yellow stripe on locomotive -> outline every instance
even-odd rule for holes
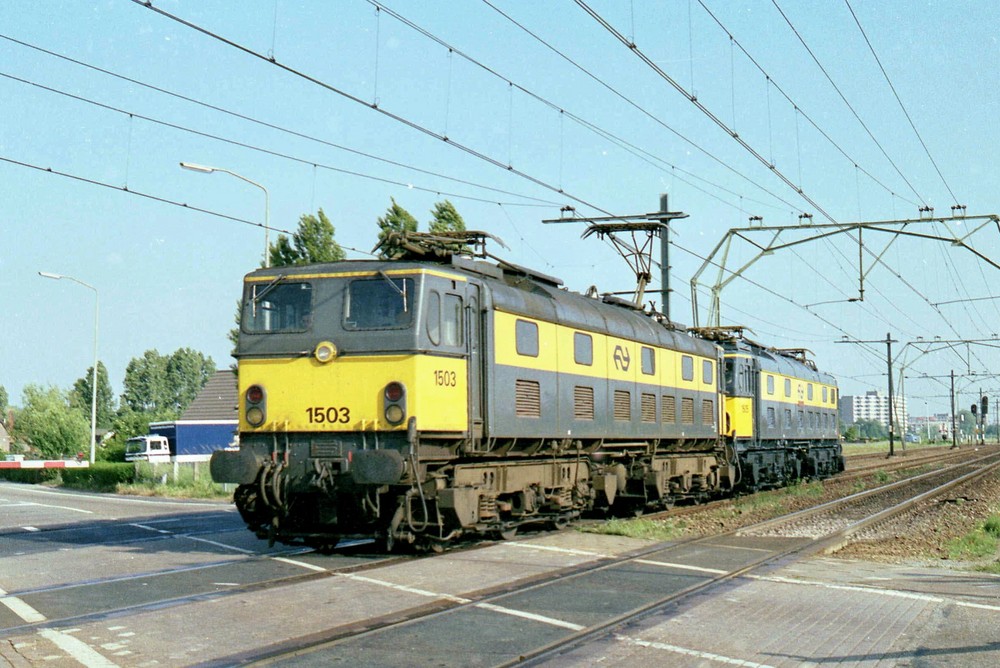
[[[463,432],[468,431],[467,364],[465,359],[427,355],[368,355],[364,356],[341,356],[326,365],[311,357],[242,360],[239,367],[240,409],[240,430],[248,432],[337,432],[406,430],[409,418],[416,417],[419,429],[438,432]],[[263,388],[263,419],[254,425],[251,398],[247,392],[253,387]],[[400,384],[402,397],[392,396],[391,384]],[[393,404],[402,408],[402,413],[389,407]]]

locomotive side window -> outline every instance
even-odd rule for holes
[[[576,364],[585,365],[589,366],[593,364],[593,342],[592,337],[588,334],[578,332],[574,332],[574,360]]]
[[[714,382],[714,363],[708,360],[703,360],[702,366],[703,370],[702,377],[703,375],[703,383],[712,385]]]
[[[767,394],[772,396],[775,392],[775,388],[774,377],[768,374],[767,379]]]
[[[694,381],[694,370],[693,357],[686,355],[682,355],[682,379],[685,381]]]
[[[384,275],[378,278],[353,280],[350,284],[346,296],[344,311],[345,328],[351,330],[364,330],[405,328],[411,326],[415,303],[414,281],[410,278],[394,278]]]
[[[295,331],[304,331],[309,327],[311,319],[312,285],[304,282],[289,282],[279,283],[277,280],[268,285],[252,285],[248,290],[246,303],[243,309],[243,326],[245,331],[256,333]]]
[[[515,342],[517,354],[525,356],[538,357],[539,351],[539,335],[538,324],[518,319],[515,324]]]
[[[655,372],[655,354],[653,349],[648,347],[641,347],[641,365],[642,373],[646,375],[653,375]]]
[[[812,400],[813,398],[813,383],[812,385],[811,383],[807,385],[807,396],[808,400]]]
[[[785,379],[784,384],[784,393],[785,397],[792,397],[791,388],[791,379]]]
[[[822,402],[827,404],[828,400],[828,388],[824,386],[822,389]]]
[[[440,307],[441,303],[440,295],[435,291],[429,291],[426,306],[426,327],[428,336],[431,342],[435,345],[439,345],[441,332],[441,311]]]
[[[442,336],[444,345],[453,346],[457,346],[463,344],[463,334],[462,327],[463,317],[462,299],[459,295],[447,294],[444,297],[444,301],[442,313]]]

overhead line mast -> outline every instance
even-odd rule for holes
[[[633,304],[641,309],[648,284],[652,278],[651,270],[654,237],[660,237],[660,290],[663,316],[670,322],[670,316],[669,240],[670,222],[689,217],[686,213],[669,211],[668,194],[660,194],[660,211],[650,213],[619,216],[546,219],[543,223],[583,222],[589,224],[581,237],[586,238],[595,234],[601,239],[608,239],[633,270],[636,277],[636,287],[633,294]],[[616,235],[622,232],[631,234],[631,242]],[[645,233],[645,239],[641,244],[637,239],[637,233]]]

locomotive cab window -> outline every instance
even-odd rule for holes
[[[426,328],[428,336],[432,344],[436,345],[440,345],[441,325],[441,302],[440,293],[431,290],[428,294],[425,308],[426,316]]]
[[[589,366],[593,364],[593,341],[591,335],[579,332],[574,332],[574,360],[576,364]]]
[[[312,285],[304,282],[280,282],[280,277],[268,285],[254,284],[248,287],[246,300],[243,310],[243,327],[246,332],[258,333],[304,331],[309,327],[311,319],[312,293]]]
[[[462,299],[460,296],[452,294],[445,294],[441,318],[442,334],[442,344],[449,346],[460,346],[463,342],[463,312]]]
[[[703,383],[707,384],[714,385],[714,365],[712,361],[707,360],[703,360],[702,367],[702,377]]]
[[[515,338],[516,352],[520,355],[534,357],[538,357],[539,351],[539,339],[538,324],[522,320],[517,320],[515,324]]]
[[[775,388],[774,377],[768,374],[767,379],[767,394],[772,396],[775,392]]]
[[[344,320],[345,328],[351,330],[402,329],[411,325],[415,308],[414,280],[410,278],[393,278],[383,274],[380,278],[354,280],[349,284],[344,311]]]
[[[682,379],[685,381],[694,381],[694,366],[693,357],[683,354],[681,368],[682,366]]]
[[[653,375],[655,372],[655,353],[653,349],[648,347],[641,347],[641,369],[643,374],[648,375]]]

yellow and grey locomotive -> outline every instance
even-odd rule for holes
[[[436,547],[466,532],[510,536],[524,523],[562,524],[593,508],[641,509],[723,494],[742,481],[769,485],[772,475],[832,473],[840,465],[824,455],[796,456],[807,465],[794,468],[747,452],[802,445],[799,436],[775,438],[758,423],[747,442],[742,388],[723,394],[723,360],[756,359],[755,372],[799,382],[806,366],[742,343],[733,349],[673,327],[661,317],[611,297],[600,299],[564,290],[558,280],[515,265],[476,259],[454,244],[429,252],[411,245],[407,258],[260,269],[245,277],[238,348],[240,448],[212,455],[213,479],[238,484],[234,499],[248,526],[264,538],[326,546],[347,535],[377,536],[389,547],[398,540]],[[749,410],[765,416],[785,410],[779,399],[750,400]],[[834,431],[826,430],[823,447],[840,457]],[[829,401],[832,383],[817,376],[814,383]]]

